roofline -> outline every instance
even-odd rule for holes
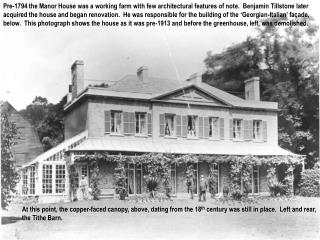
[[[185,89],[192,87],[194,87],[212,97],[213,97],[223,103],[228,104],[226,105],[231,106],[231,104],[227,102],[224,100],[223,100],[216,96],[214,96],[210,93],[198,86],[194,84],[190,84],[190,85],[185,86],[178,89],[176,89],[166,93],[163,93],[153,98],[153,99],[158,98],[159,98],[170,95],[176,92],[178,92]]]

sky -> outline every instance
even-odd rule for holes
[[[132,28],[128,29],[122,28],[114,29],[100,28],[70,29],[51,29],[45,28],[39,29],[11,28],[1,30],[0,45],[0,100],[7,100],[18,110],[24,108],[37,96],[46,97],[51,103],[57,103],[67,92],[68,86],[71,82],[71,72],[70,67],[75,60],[83,60],[85,78],[98,80],[115,81],[128,74],[136,74],[136,70],[142,65],[149,66],[149,75],[157,77],[185,79],[195,72],[201,72],[205,70],[204,60],[208,51],[219,53],[232,44],[238,43],[255,34],[254,28],[188,28],[166,29],[155,28],[143,29]],[[93,84],[98,83],[92,80]],[[316,11],[314,6],[312,11]]]

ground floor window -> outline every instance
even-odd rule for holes
[[[65,179],[66,175],[65,170],[65,165],[56,165],[56,175],[55,179],[56,185],[56,193],[64,193],[65,191]]]
[[[52,165],[48,165],[46,164],[41,167],[43,167],[42,182],[42,192],[45,194],[52,194],[53,190],[52,192],[53,185],[52,187],[52,177],[53,179],[52,172]]]
[[[81,168],[81,176],[89,177],[88,176],[88,166],[86,165],[82,165]]]
[[[259,193],[259,168],[258,166],[254,166],[253,168],[252,179],[252,193]]]
[[[216,184],[215,189],[216,187],[216,192],[220,192],[220,178],[219,165],[218,163],[214,163],[213,166],[213,170],[217,178],[216,180]]]
[[[35,175],[36,171],[35,166],[32,166],[30,169],[30,188],[29,193],[33,195],[35,194]]]
[[[128,164],[127,177],[128,194],[141,194],[142,192],[142,165],[140,164]]]
[[[172,164],[171,167],[171,175],[170,173],[171,179],[170,178],[171,185],[171,193],[172,195],[176,195],[176,164]]]
[[[22,183],[23,181],[22,189],[22,193],[23,195],[27,195],[28,193],[28,173],[26,168],[24,171],[23,169],[22,178]]]

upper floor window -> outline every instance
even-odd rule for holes
[[[136,134],[146,135],[147,134],[146,121],[146,114],[144,113],[136,113],[135,115],[136,125],[135,123],[136,130]]]
[[[258,140],[261,141],[262,139],[262,121],[260,120],[254,120],[253,123],[253,138],[254,140]]]
[[[214,139],[218,139],[219,137],[219,126],[218,122],[219,118],[217,117],[210,117],[209,120],[209,137]]]
[[[187,137],[197,137],[198,135],[196,125],[197,127],[197,116],[188,116],[187,127],[188,131],[187,133]]]
[[[165,136],[174,136],[174,115],[172,115],[166,114],[165,117],[165,126],[164,124],[165,129],[164,130]]]
[[[242,139],[242,120],[240,119],[233,119],[233,138],[236,139]]]
[[[120,134],[121,134],[122,120],[122,113],[118,111],[111,111],[111,133]]]

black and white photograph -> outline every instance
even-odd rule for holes
[[[36,1],[23,2],[5,1],[1,3],[0,76],[1,140],[1,237],[8,240],[69,239],[191,239],[247,240],[256,239],[319,239],[320,235],[319,94],[319,3],[293,0],[278,2],[268,1],[210,1],[194,2],[183,0],[175,2],[151,1],[90,1],[86,0]]]

